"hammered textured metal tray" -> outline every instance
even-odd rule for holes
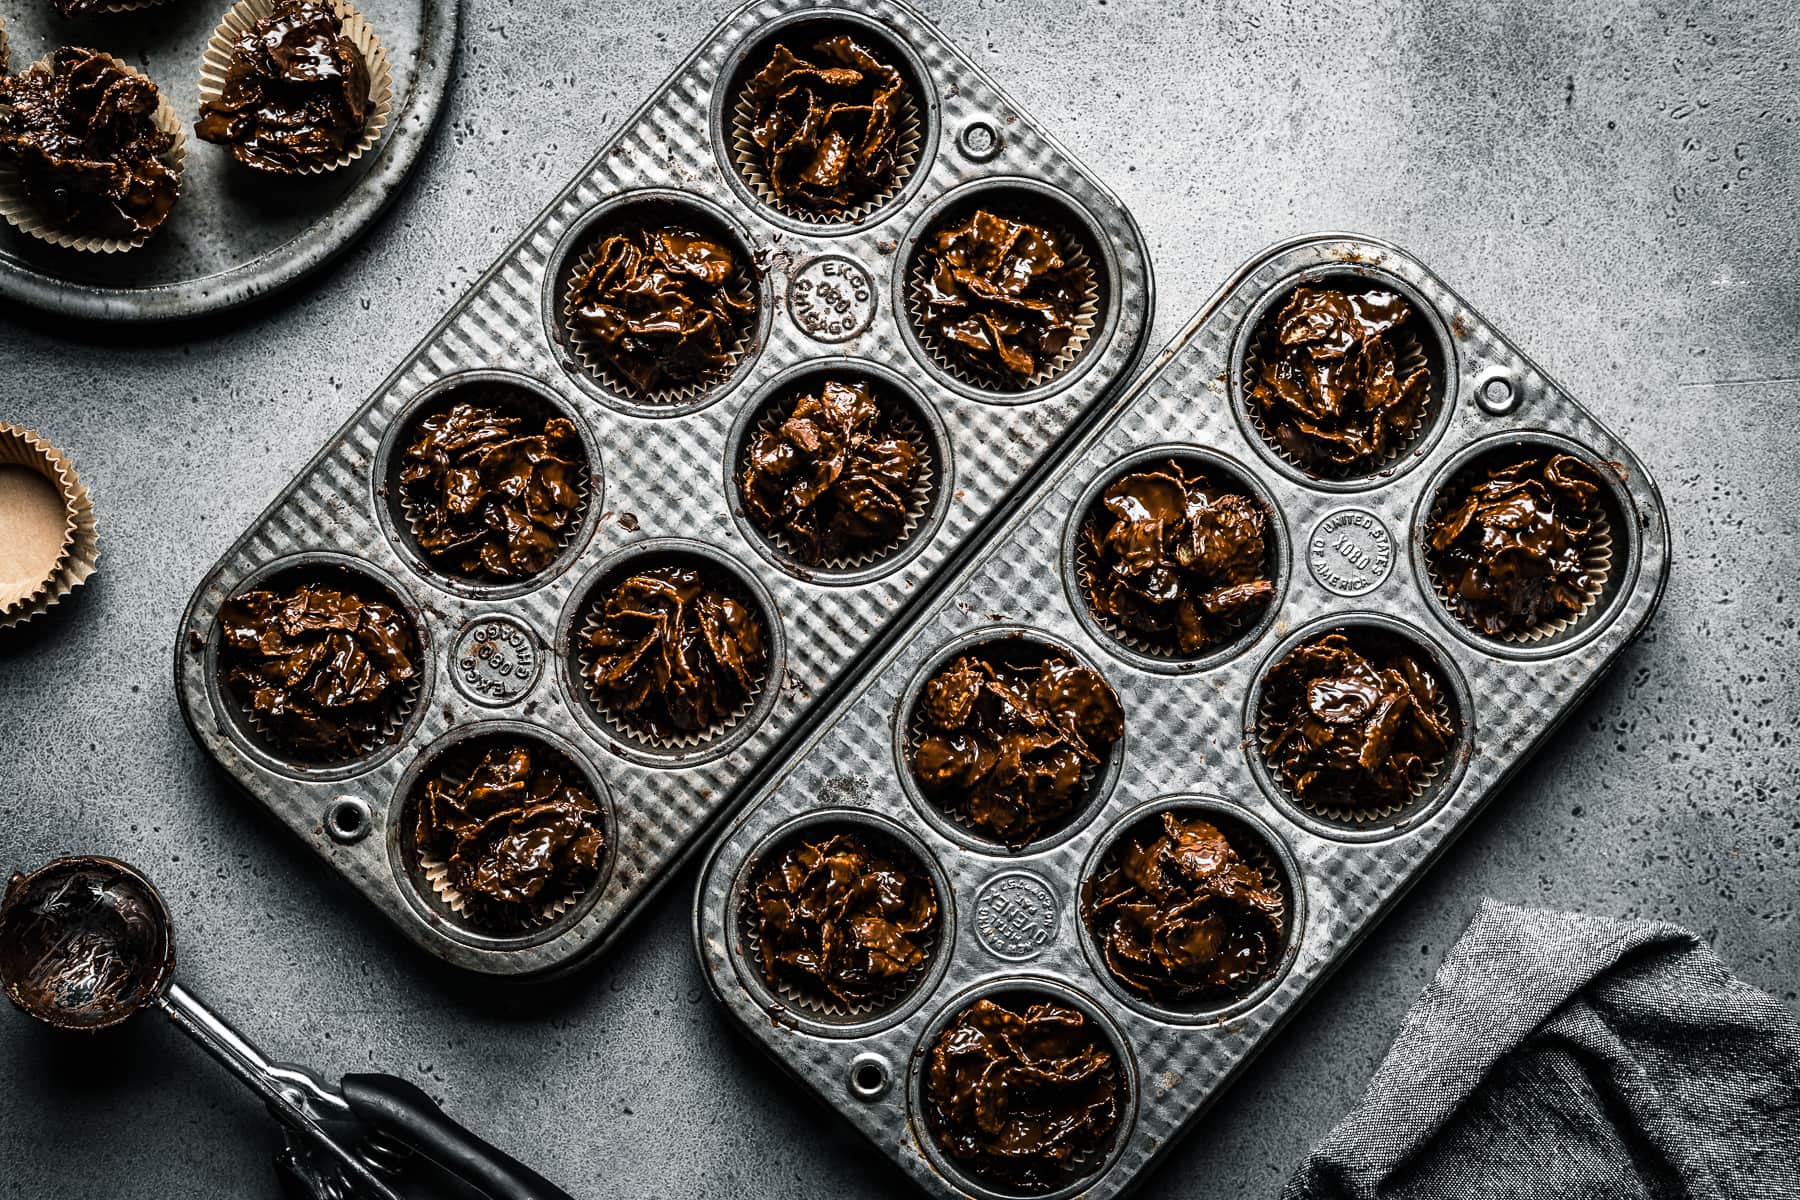
[[[1045,463],[1138,363],[1152,308],[1152,280],[1143,238],[1120,202],[912,8],[869,0],[825,8],[793,0],[756,0],[725,19],[413,352],[201,581],[182,620],[176,655],[177,691],[194,737],[233,777],[425,949],[461,967],[508,976],[563,969],[597,951],[741,796],[740,785],[1038,463]],[[218,681],[216,614],[229,596],[291,566],[357,571],[389,589],[412,615],[426,650],[424,693],[396,744],[339,769],[315,769],[268,751]],[[483,935],[428,901],[403,860],[400,811],[414,777],[443,748],[500,728],[540,739],[581,765],[606,806],[609,849],[601,881],[577,908],[527,937]],[[895,200],[847,229],[803,224],[758,205],[731,164],[720,135],[728,83],[745,60],[799,20],[850,24],[906,62],[925,105],[920,163]],[[798,568],[744,521],[731,477],[737,449],[759,405],[806,371],[859,371],[911,398],[937,444],[934,502],[902,551],[870,568],[832,573]],[[519,389],[575,421],[595,468],[582,531],[549,573],[524,586],[477,588],[431,571],[403,537],[391,482],[397,435],[428,403],[497,384]],[[760,332],[737,373],[698,402],[659,407],[631,402],[585,371],[561,336],[557,286],[607,216],[642,201],[694,212],[735,238],[760,269]],[[1017,394],[996,394],[953,378],[925,357],[902,308],[902,264],[936,216],[973,198],[1017,196],[1053,208],[1085,234],[1106,296],[1089,343],[1065,374]],[[628,744],[598,719],[576,677],[576,635],[599,580],[639,554],[667,550],[705,557],[735,578],[772,619],[769,683],[730,735],[686,750]]]
[[[698,885],[694,935],[711,988],[740,1028],[934,1196],[996,1196],[938,1149],[922,1115],[922,1067],[934,1035],[973,998],[998,991],[1046,993],[1085,1008],[1117,1046],[1131,1095],[1105,1165],[1056,1195],[1121,1195],[1198,1116],[1576,705],[1653,615],[1669,568],[1668,527],[1657,489],[1631,452],[1425,267],[1401,250],[1366,237],[1322,235],[1281,244],[1251,260],[1201,311],[1101,425],[1084,437],[839,701],[722,834]],[[974,839],[920,798],[909,774],[904,729],[916,689],[958,649],[1014,631],[1061,646],[1108,677],[1124,704],[1125,732],[1072,827],[1017,854]],[[1075,581],[1076,532],[1097,491],[1131,461],[1189,453],[1250,486],[1276,513],[1276,598],[1263,622],[1207,660],[1177,665],[1132,651],[1094,624]],[[1252,427],[1241,393],[1242,346],[1260,314],[1302,280],[1365,279],[1404,292],[1426,315],[1446,392],[1412,452],[1379,476],[1356,483],[1319,484],[1275,457]],[[1198,808],[1260,843],[1290,897],[1285,954],[1263,985],[1237,1003],[1207,1010],[1165,1010],[1138,998],[1108,975],[1079,914],[1078,889],[1120,832],[1168,806]],[[1461,742],[1420,802],[1394,819],[1356,827],[1304,813],[1269,778],[1253,736],[1257,681],[1303,636],[1345,624],[1370,626],[1416,642],[1446,677],[1465,726]],[[1589,617],[1564,633],[1527,646],[1494,642],[1470,633],[1443,608],[1427,580],[1417,532],[1437,487],[1483,449],[1520,440],[1577,453],[1599,469],[1615,527],[1610,584]],[[757,861],[800,831],[849,825],[872,827],[925,862],[942,898],[943,923],[922,980],[891,1010],[833,1018],[772,995],[743,941],[739,910]]]
[[[0,296],[46,313],[103,322],[138,323],[178,320],[241,307],[294,283],[331,262],[383,213],[418,160],[441,111],[454,69],[461,0],[358,0],[390,58],[395,93],[390,123],[374,150],[343,170],[314,178],[266,180],[232,164],[225,150],[192,138],[202,52],[231,0],[165,5],[64,20],[49,3],[14,6],[6,15],[13,70],[20,70],[61,44],[85,45],[117,55],[146,72],[188,124],[189,134],[181,197],[166,224],[143,248],[117,255],[58,249],[0,223]]]

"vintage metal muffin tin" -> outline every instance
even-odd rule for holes
[[[818,724],[722,834],[699,883],[694,933],[711,987],[741,1028],[935,1196],[995,1196],[940,1152],[924,1125],[921,1071],[934,1034],[979,993],[1036,989],[1078,1003],[1112,1032],[1133,1094],[1107,1164],[1057,1195],[1113,1196],[1124,1192],[1193,1121],[1576,705],[1653,615],[1669,566],[1668,524],[1655,486],[1632,453],[1417,260],[1372,238],[1330,235],[1286,242],[1254,258],[1211,300],[1104,423],[1084,437]],[[903,745],[910,695],[960,647],[1011,631],[1061,645],[1108,677],[1123,700],[1126,728],[1085,809],[1066,830],[1012,854],[942,820],[910,784]],[[1073,578],[1075,534],[1095,491],[1132,460],[1173,453],[1200,455],[1264,496],[1277,517],[1277,597],[1266,620],[1211,657],[1181,666],[1132,652],[1091,621]],[[1438,416],[1403,460],[1373,479],[1321,485],[1279,461],[1246,421],[1238,368],[1248,330],[1299,281],[1329,276],[1358,277],[1401,289],[1422,307],[1447,386]],[[1262,857],[1288,885],[1290,938],[1272,977],[1238,1003],[1207,1011],[1168,1011],[1134,997],[1108,975],[1078,913],[1078,889],[1122,830],[1169,805],[1228,814],[1240,835],[1260,831]],[[1346,623],[1373,625],[1418,643],[1446,677],[1465,726],[1462,742],[1421,800],[1393,819],[1358,828],[1305,814],[1271,782],[1252,734],[1259,679],[1301,637]],[[1428,497],[1474,453],[1521,438],[1575,451],[1600,468],[1616,512],[1614,574],[1597,609],[1568,633],[1526,647],[1486,640],[1464,629],[1438,604],[1415,548]],[[761,854],[799,824],[825,828],[875,823],[913,847],[939,882],[944,920],[935,954],[909,998],[889,1010],[834,1023],[774,1000],[742,946],[740,900]]]
[[[462,967],[509,976],[561,968],[601,947],[735,800],[738,786],[1037,464],[1044,463],[1138,362],[1152,307],[1152,280],[1143,237],[1116,197],[1020,111],[1001,89],[911,7],[872,0],[822,7],[795,0],[758,0],[727,17],[511,247],[205,576],[182,619],[175,677],[192,733],[229,773],[426,949]],[[411,879],[396,837],[407,775],[426,756],[504,720],[519,722],[589,764],[608,792],[610,860],[593,900],[533,936],[500,939],[470,930],[431,906]],[[321,555],[375,577],[405,603],[425,644],[423,694],[396,744],[341,768],[313,769],[264,749],[218,683],[216,617],[222,602],[268,572]],[[826,576],[789,565],[742,519],[729,473],[733,444],[762,400],[801,370],[860,366],[912,396],[941,441],[934,508],[902,553],[871,567]],[[925,141],[918,167],[893,201],[848,229],[798,223],[758,205],[735,173],[721,139],[725,86],[741,63],[797,21],[841,23],[891,51],[921,85]],[[522,387],[575,421],[594,467],[583,530],[554,567],[526,586],[475,587],[431,571],[408,545],[390,487],[394,442],[415,412],[456,388]],[[1053,206],[1087,231],[1109,300],[1087,351],[1063,376],[1026,393],[994,396],[945,377],[905,334],[899,268],[940,207],[974,194],[1023,196]],[[761,273],[759,331],[735,374],[698,401],[659,408],[617,396],[576,362],[559,334],[560,277],[604,213],[645,198],[709,217],[747,250]],[[757,706],[724,737],[675,753],[609,735],[572,678],[573,638],[596,580],[624,559],[667,547],[715,559],[772,617],[772,662]]]

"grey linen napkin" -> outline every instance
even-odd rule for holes
[[[1800,1198],[1800,1024],[1780,1002],[1735,978],[1694,934],[1672,925],[1513,907],[1488,900],[1481,908],[1412,1009],[1359,1105],[1318,1145],[1284,1190],[1282,1200],[1570,1200]]]

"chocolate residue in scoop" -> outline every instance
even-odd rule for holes
[[[271,12],[244,31],[235,43],[220,95],[202,106],[194,130],[201,140],[229,146],[233,159],[249,167],[284,172],[334,165],[358,144],[370,111],[371,80],[365,61],[332,7],[317,0],[278,0]]]
[[[349,587],[307,582],[239,593],[220,607],[221,667],[223,679],[260,729],[282,749],[331,760],[355,757],[384,741],[417,672],[415,638],[408,619],[390,603],[360,595]]]
[[[406,501],[405,509],[420,550],[434,563],[453,571],[505,579],[524,578],[541,572],[554,561],[583,501],[578,482],[586,457],[574,426],[567,418],[532,419],[484,405],[458,403],[422,419],[404,449],[400,480]]]
[[[786,986],[802,996],[827,995],[854,1009],[886,999],[924,965],[937,928],[938,902],[930,877],[916,862],[901,862],[876,849],[859,833],[842,833],[792,846],[761,869],[751,887],[746,908],[763,976],[772,988]]]
[[[1222,830],[1205,818],[1164,811],[1158,832],[1146,827],[1129,833],[1082,889],[1082,913],[1111,973],[1124,985],[1158,1003],[1175,1004],[1233,998],[1247,994],[1259,984],[1281,952],[1280,922],[1286,909],[1279,883],[1241,856]]]
[[[1084,798],[1084,772],[1099,765],[1123,732],[1123,712],[1115,691],[1099,673],[1047,651],[1033,661],[1004,647],[985,648],[960,657],[925,683],[915,720],[919,733],[913,760],[914,775],[926,796],[981,833],[1016,848],[1037,839],[1070,815]]]
[[[658,736],[701,733],[725,722],[756,692],[767,660],[764,618],[744,601],[708,582],[700,570],[682,563],[647,567],[608,587],[600,603],[600,622],[588,638],[591,656],[584,675],[596,704]]]
[[[868,384],[828,380],[817,393],[803,394],[780,425],[756,433],[750,441],[739,485],[747,516],[763,533],[784,537],[801,560],[813,563],[891,544],[904,530],[921,461],[920,449],[883,410]]]
[[[1078,316],[1090,282],[1088,270],[1074,263],[1059,234],[1049,228],[1001,216],[982,208],[961,223],[937,231],[927,239],[922,255],[925,271],[919,281],[923,338],[929,347],[980,376],[1020,387],[1053,364],[1078,331]]]
[[[904,82],[900,72],[848,35],[820,39],[802,56],[781,43],[775,46],[766,65],[749,81],[745,93],[755,117],[748,131],[757,150],[760,170],[777,198],[804,210],[836,217],[894,184]]]
[[[1100,1169],[1128,1103],[1122,1071],[1103,1031],[1081,1010],[1052,1001],[1004,1004],[984,997],[969,1006],[933,1041],[925,1074],[925,1096],[931,1135],[953,1162],[991,1187],[1028,1194],[1050,1193]]]
[[[17,76],[0,75],[0,164],[16,168],[28,198],[57,224],[91,236],[130,239],[148,236],[164,223],[179,194],[180,174],[163,158],[175,145],[175,135],[158,128],[153,119],[159,103],[158,89],[146,77],[123,70],[98,51],[64,46],[53,53],[47,68],[38,65]]]
[[[1377,810],[1403,803],[1450,752],[1458,733],[1455,718],[1447,717],[1442,685],[1429,662],[1404,646],[1377,646],[1360,632],[1332,631],[1299,644],[1271,669],[1265,683],[1259,725],[1270,769],[1301,802],[1316,807]]]
[[[502,932],[518,931],[541,919],[560,902],[585,892],[599,876],[605,846],[600,805],[581,777],[558,753],[523,742],[509,741],[489,745],[475,760],[466,755],[437,764],[420,783],[415,811],[414,842],[417,851],[444,862],[447,884],[467,901],[466,915],[484,926]]]
[[[29,876],[13,876],[0,909],[0,979],[10,1000],[21,1010],[61,1029],[92,1030],[120,1023],[157,995],[173,971],[174,957],[167,910],[151,886],[123,864],[99,857],[56,860]]]
[[[1175,460],[1131,470],[1107,487],[1082,533],[1094,558],[1085,595],[1096,616],[1166,652],[1195,655],[1217,645],[1267,608],[1274,595],[1265,537],[1269,517],[1260,502],[1243,491],[1219,484],[1201,468]]]
[[[1573,616],[1587,607],[1596,585],[1587,560],[1598,528],[1600,481],[1591,466],[1568,454],[1540,455],[1490,470],[1457,501],[1434,514],[1424,531],[1432,570],[1459,618],[1489,636],[1526,632],[1544,623]]]
[[[1415,334],[1406,328],[1416,317],[1406,298],[1395,292],[1375,288],[1359,293],[1302,285],[1257,333],[1260,361],[1247,383],[1250,401],[1258,409],[1263,425],[1279,447],[1306,469],[1346,472],[1382,467],[1408,440],[1430,398],[1430,369],[1419,363],[1408,369],[1398,360]]]
[[[574,278],[568,298],[571,319],[627,381],[644,393],[705,382],[730,368],[757,306],[735,253],[723,242],[682,226],[642,228],[606,237],[595,253],[591,267]]]

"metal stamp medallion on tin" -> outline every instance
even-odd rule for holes
[[[1362,508],[1342,508],[1331,512],[1318,522],[1307,544],[1307,559],[1310,571],[1320,585],[1341,596],[1358,597],[1373,591],[1387,579],[1393,568],[1394,544],[1391,534],[1376,514]]]
[[[502,615],[491,615],[469,622],[451,648],[452,678],[460,690],[474,702],[491,707],[500,707],[514,703],[529,691],[538,678],[541,664],[541,652],[530,629],[516,619]]]
[[[1013,871],[990,879],[977,894],[975,905],[975,929],[983,944],[998,958],[1016,962],[1036,958],[1056,937],[1060,917],[1055,893],[1047,882],[1031,872]]]
[[[814,339],[829,343],[846,342],[860,334],[874,322],[878,303],[876,287],[869,272],[852,259],[839,255],[827,255],[811,260],[796,272],[789,286],[788,301],[790,314],[798,327]]]

